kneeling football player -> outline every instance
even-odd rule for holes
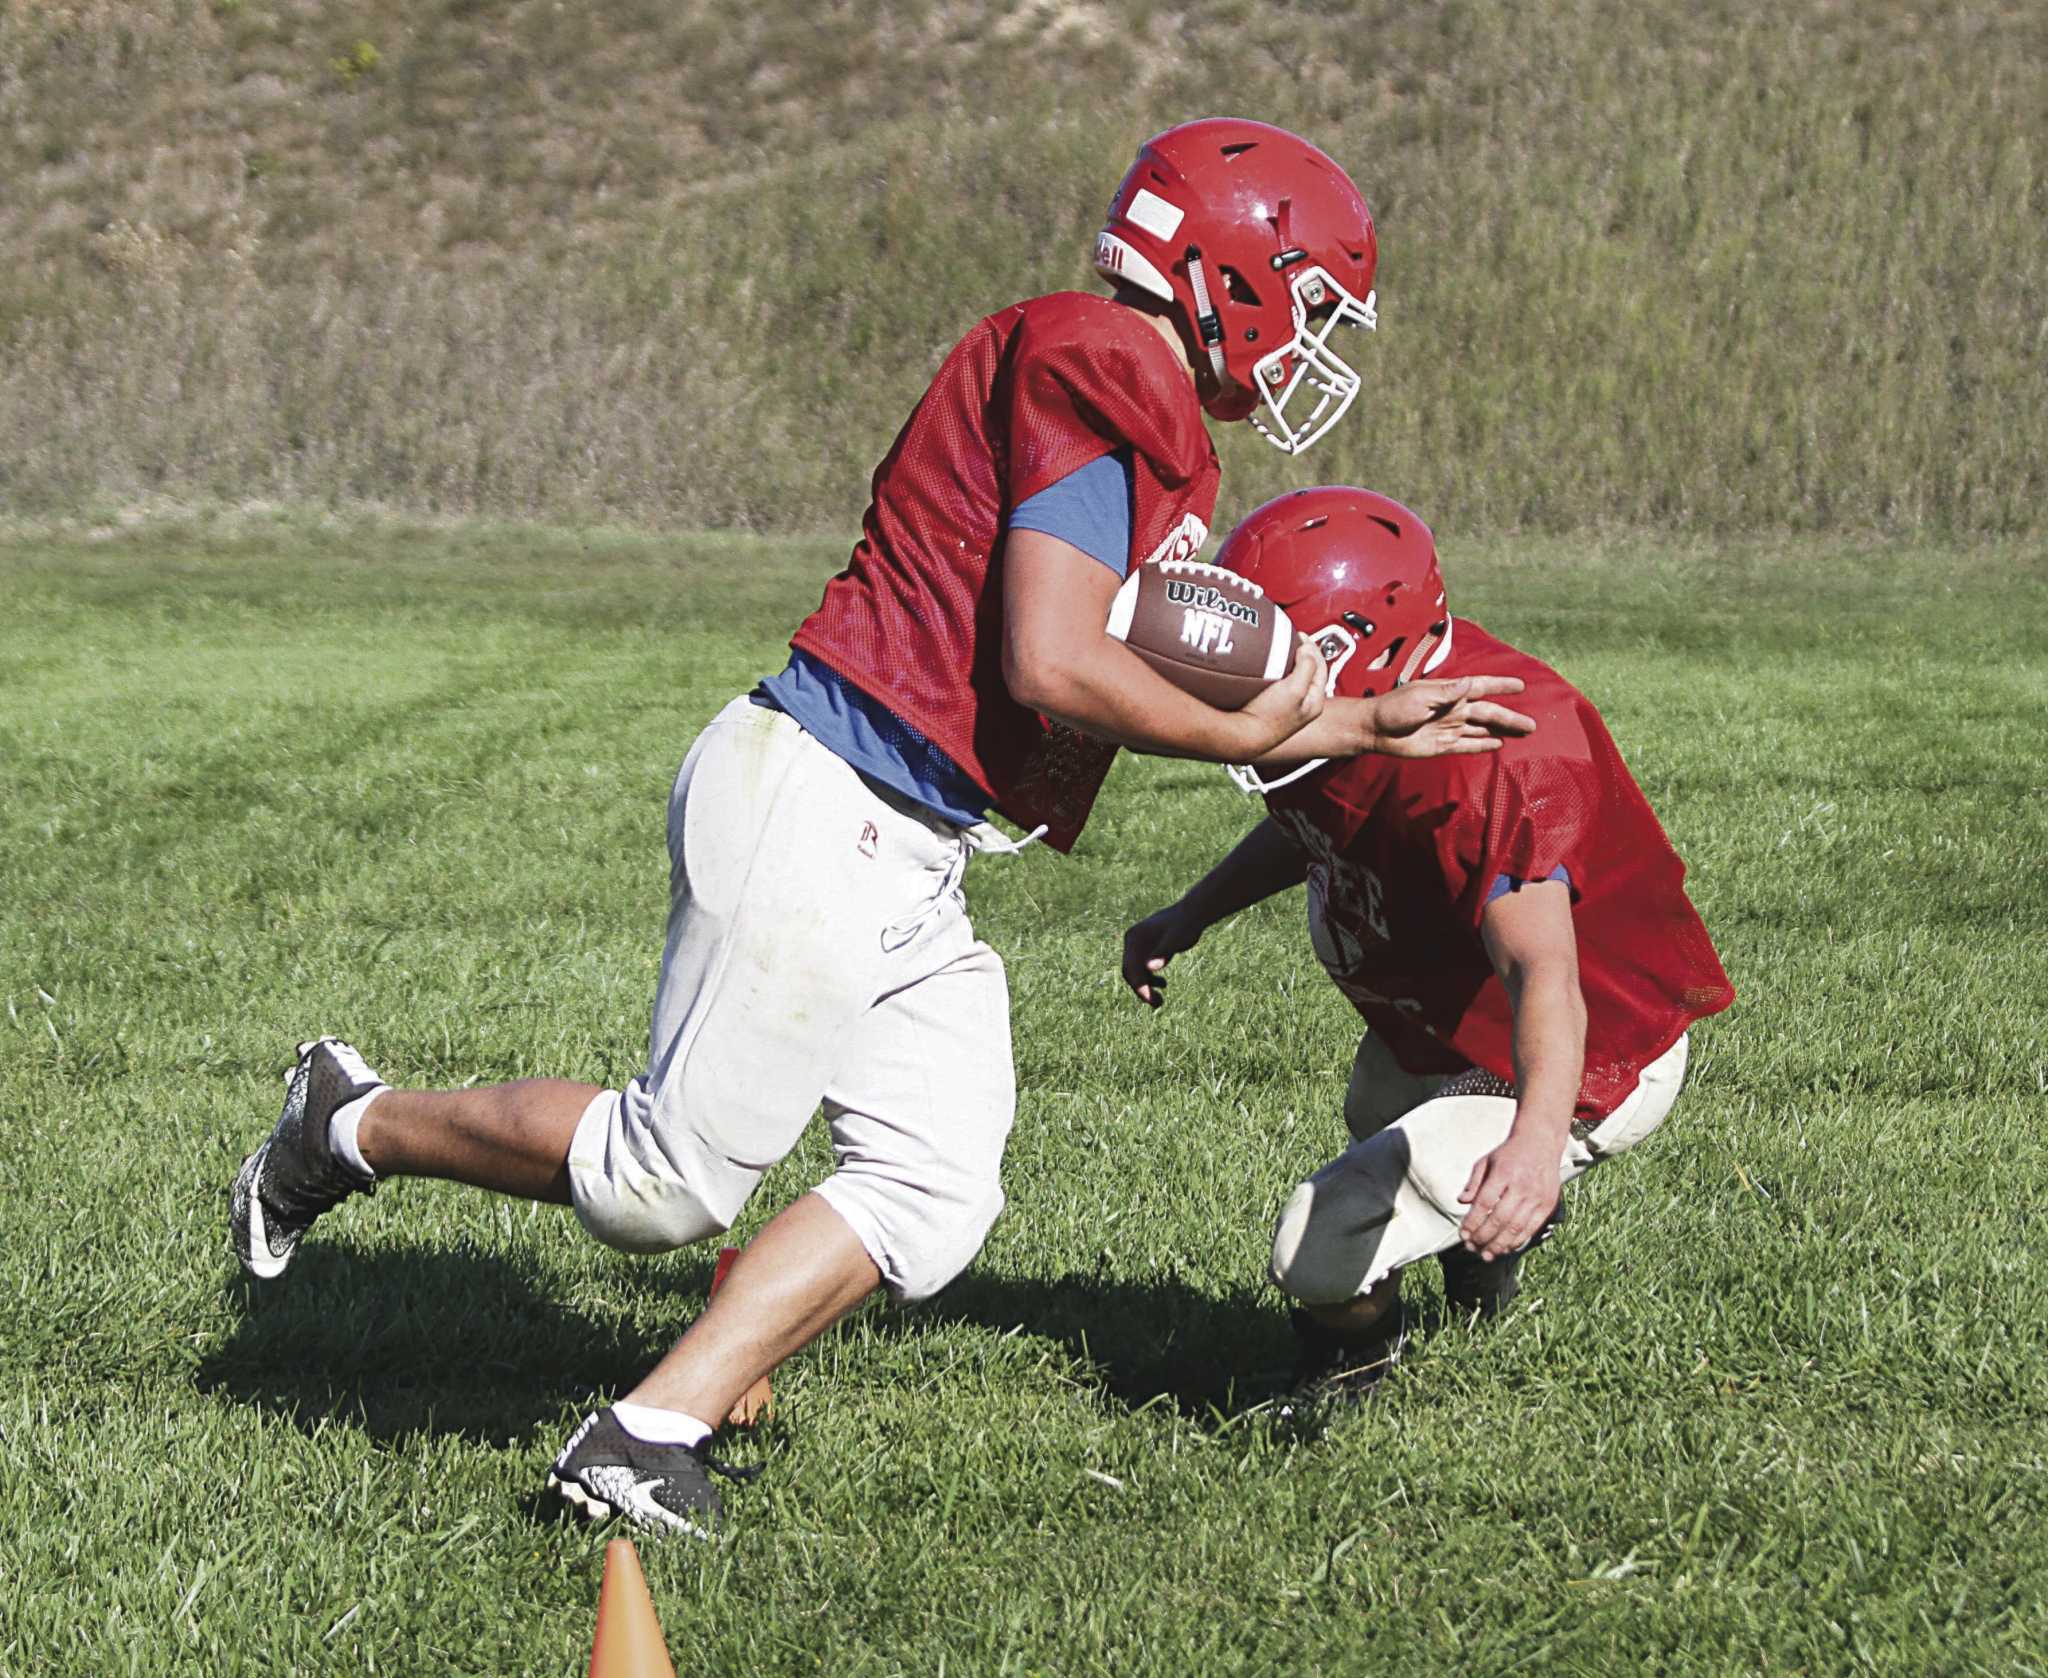
[[[1408,508],[1361,489],[1304,489],[1263,505],[1232,533],[1216,562],[1256,581],[1321,647],[1334,695],[1383,695],[1416,677],[1482,669],[1520,677],[1535,732],[1491,755],[1409,760],[1367,755],[1239,781],[1264,794],[1268,818],[1179,900],[1128,930],[1122,975],[1143,1002],[1160,1005],[1165,965],[1228,915],[1306,881],[1310,939],[1326,971],[1366,1021],[1343,1108],[1353,1145],[1294,1191],[1277,1221],[1270,1274],[1295,1303],[1299,1382],[1363,1393],[1386,1371],[1402,1345],[1399,1272],[1435,1254],[1452,1311],[1492,1315],[1514,1295],[1519,1257],[1561,1217],[1561,1185],[1650,1135],[1668,1116],[1686,1070],[1688,1027],[1730,1005],[1734,993],[1682,884],[1685,870],[1591,703],[1558,673],[1449,612],[1430,531]]]

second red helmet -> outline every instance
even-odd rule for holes
[[[1418,515],[1388,497],[1345,485],[1293,491],[1260,506],[1237,525],[1214,560],[1256,583],[1317,645],[1329,670],[1329,694],[1342,697],[1375,697],[1440,666],[1451,650],[1452,624],[1432,533]],[[1247,769],[1233,772],[1246,790],[1267,791],[1320,767],[1319,761],[1268,782]]]

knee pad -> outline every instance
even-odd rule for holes
[[[605,1182],[593,1193],[586,1193],[572,1175],[572,1205],[585,1230],[604,1245],[619,1251],[644,1255],[670,1251],[726,1231],[733,1219],[708,1207],[683,1182],[650,1179],[637,1183]]]
[[[1410,1159],[1406,1138],[1392,1129],[1358,1144],[1296,1188],[1281,1212],[1275,1230],[1269,1274],[1277,1287],[1304,1305],[1344,1304],[1362,1293],[1384,1276],[1383,1249]]]
[[[1285,1205],[1275,1226],[1269,1273],[1275,1285],[1299,1303],[1307,1305],[1335,1305],[1349,1302],[1363,1292],[1363,1259],[1354,1245],[1331,1239],[1327,1218],[1317,1218],[1317,1183],[1313,1180],[1299,1184]]]
[[[936,1205],[928,1195],[910,1195],[886,1180],[842,1173],[819,1185],[816,1191],[851,1226],[893,1296],[906,1302],[931,1297],[957,1277],[979,1252],[1006,1201],[999,1187],[976,1203]]]
[[[586,1231],[608,1247],[635,1254],[659,1253],[688,1245],[727,1230],[761,1175],[722,1160],[687,1137],[680,1162],[658,1145],[644,1125],[634,1124],[634,1089],[623,1094],[607,1091],[594,1098],[578,1126],[567,1162],[573,1208]]]
[[[907,1301],[931,1297],[959,1276],[980,1252],[1006,1201],[999,1189],[974,1212],[954,1218],[895,1285],[896,1296]]]

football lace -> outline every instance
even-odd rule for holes
[[[1224,577],[1255,598],[1263,599],[1265,595],[1263,588],[1251,579],[1227,568],[1194,559],[1170,559],[1157,562],[1157,569],[1164,572],[1183,572],[1197,571]]]

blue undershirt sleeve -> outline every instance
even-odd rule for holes
[[[1039,531],[1070,543],[1123,577],[1128,571],[1132,524],[1133,476],[1129,449],[1124,449],[1094,460],[1032,496],[1013,510],[1007,528]]]
[[[1484,901],[1488,903],[1512,891],[1517,891],[1530,882],[1517,876],[1502,874],[1496,877],[1489,888]],[[1561,881],[1570,886],[1570,877],[1567,869],[1561,864],[1544,877],[1546,881]]]

